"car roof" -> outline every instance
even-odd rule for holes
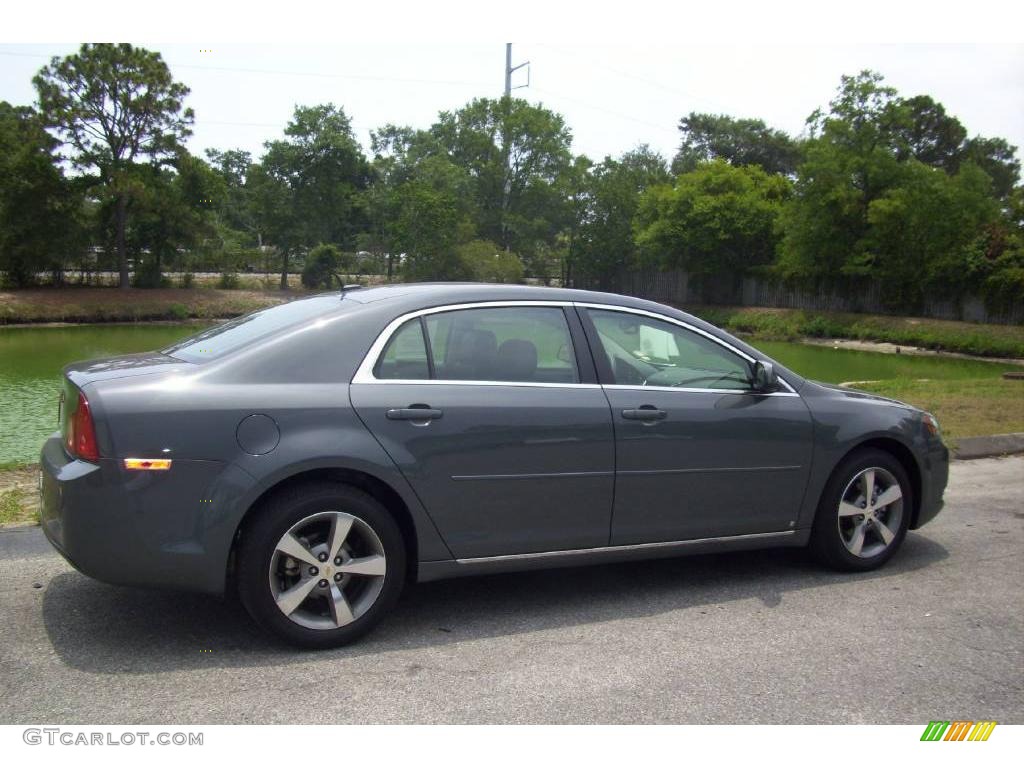
[[[452,303],[468,303],[480,301],[566,301],[620,304],[626,306],[656,306],[651,302],[617,294],[586,290],[534,285],[511,284],[437,282],[433,283],[404,283],[345,290],[341,293],[344,299],[366,304],[384,300],[399,299],[401,304],[416,305],[424,308]]]

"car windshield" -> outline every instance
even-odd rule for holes
[[[163,353],[189,362],[198,362],[215,359],[285,328],[308,320],[338,307],[339,299],[337,294],[294,301],[251,313],[198,333],[162,350]]]

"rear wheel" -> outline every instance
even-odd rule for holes
[[[850,571],[867,571],[881,566],[896,552],[905,537],[913,507],[912,488],[905,470],[898,460],[889,453],[876,449],[865,449],[851,454],[836,470],[824,489],[815,518],[810,544],[811,550],[818,560],[835,569]]]
[[[332,483],[298,486],[270,499],[243,533],[238,552],[238,589],[242,602],[259,626],[294,644],[317,649],[347,644],[369,632],[396,602],[405,578],[405,549],[400,530],[386,509],[369,495],[353,487]]]

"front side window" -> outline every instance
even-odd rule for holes
[[[509,382],[566,384],[580,381],[567,321],[560,307],[496,307],[444,311],[409,320],[400,327],[390,339],[375,367],[374,374],[378,379],[433,379],[454,381]]]
[[[596,328],[616,384],[629,385],[706,389],[751,390],[750,369],[746,360],[706,337],[671,323],[630,313],[590,309],[589,314]]]

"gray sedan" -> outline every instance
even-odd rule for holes
[[[465,575],[766,547],[806,547],[827,566],[855,571],[877,568],[897,551],[908,530],[922,526],[941,509],[949,458],[933,416],[900,402],[806,380],[741,341],[694,317],[661,304],[610,294],[524,286],[411,284],[330,293],[291,302],[228,322],[160,351],[68,365],[61,400],[61,430],[45,442],[41,460],[42,524],[51,543],[81,572],[111,583],[223,593],[233,586],[258,625],[294,643],[317,648],[340,645],[363,635],[391,609],[405,583]]]

